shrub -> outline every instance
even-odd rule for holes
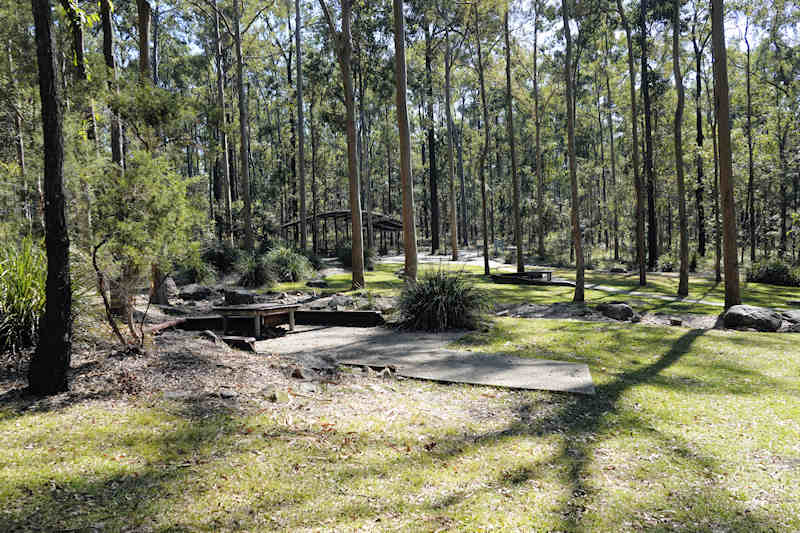
[[[691,256],[689,263],[689,272],[693,273],[697,272],[698,260],[697,254],[695,251]]]
[[[315,270],[321,270],[324,266],[322,259],[311,250],[303,250],[298,252],[307,258],[311,265]]]
[[[347,268],[352,268],[352,243],[348,241],[337,243],[336,250],[336,256],[343,264]],[[367,246],[364,250],[364,266],[366,270],[370,271],[374,270],[375,264],[377,260],[377,257],[374,251]]]
[[[675,259],[669,256],[662,256],[658,261],[657,267],[658,271],[668,273],[674,272],[676,268],[676,263]]]
[[[418,282],[408,284],[401,293],[398,306],[401,316],[401,326],[405,328],[437,332],[452,329],[475,329],[482,325],[484,314],[489,308],[488,295],[475,287],[471,281],[460,275],[443,271],[438,271],[423,276]]]
[[[239,285],[252,288],[259,287],[266,285],[272,285],[277,279],[276,274],[264,256],[249,255],[240,261],[239,268],[241,275],[239,281]]]
[[[201,256],[204,262],[212,266],[219,272],[223,274],[227,274],[233,271],[241,258],[240,251],[232,245],[224,241],[213,241],[203,250]]]
[[[265,256],[266,262],[272,271],[280,281],[291,281],[295,282],[311,277],[315,271],[311,263],[307,257],[287,247],[280,247],[272,250]]]
[[[36,343],[36,331],[39,319],[44,310],[45,302],[45,289],[47,273],[46,255],[29,239],[24,239],[18,247],[11,247],[5,250],[0,261],[0,347],[7,348],[27,347]]]
[[[748,271],[747,277],[747,281],[770,284],[775,285],[796,287],[800,285],[800,269],[792,266],[788,263],[778,258],[773,259],[766,259],[753,264]]]

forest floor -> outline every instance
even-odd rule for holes
[[[24,376],[11,364],[0,376],[0,531],[699,531],[800,531],[800,398],[800,350],[794,334],[746,332],[611,322],[554,319],[494,318],[491,328],[465,336],[449,348],[584,363],[588,364],[598,393],[588,396],[417,381],[344,368],[322,380],[297,379],[291,364],[277,353],[250,354],[216,344],[189,332],[166,332],[152,340],[145,355],[120,357],[101,324],[89,316],[78,322],[70,392],[43,400],[22,396]],[[523,287],[490,284],[472,265],[458,267],[489,291],[496,304],[550,304],[571,300],[570,287]],[[639,297],[638,311],[719,314],[719,307]],[[366,276],[370,292],[391,295],[401,286],[396,265],[381,265]],[[795,290],[748,284],[744,301],[785,303],[800,297]],[[588,272],[589,282],[625,290],[637,285],[630,276]],[[678,281],[667,276],[651,276],[648,291],[667,296]],[[694,277],[692,293],[716,303],[720,291]],[[330,274],[331,292],[350,289],[347,273]],[[592,303],[620,297],[592,289],[586,293]]]

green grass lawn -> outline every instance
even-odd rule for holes
[[[496,319],[491,330],[471,334],[453,346],[458,349],[587,363],[597,388],[596,396],[587,396],[353,376],[310,395],[289,393],[287,402],[242,397],[236,408],[210,407],[189,401],[168,400],[158,393],[82,398],[59,408],[9,397],[0,400],[0,531],[695,531],[800,531],[800,346],[795,335],[658,327],[636,324],[552,320]],[[550,302],[571,300],[572,288],[489,284],[478,268],[464,270],[498,302]],[[403,282],[393,274],[400,265],[381,265],[367,276],[368,289],[376,295],[396,294]],[[781,302],[797,297],[794,291],[749,284],[745,294],[755,302]],[[641,307],[718,313],[720,308],[637,297]],[[589,282],[625,288],[636,287],[632,277],[588,274]],[[678,280],[654,275],[648,291],[669,294]],[[349,275],[329,277],[329,292],[349,291]],[[696,293],[719,299],[719,291],[693,279]],[[623,299],[598,291],[587,291],[588,300]]]
[[[569,321],[502,319],[489,332],[473,334],[458,344],[459,348],[588,363],[597,387],[597,396],[512,391],[463,385],[442,385],[412,380],[385,382],[374,377],[330,387],[314,399],[302,397],[260,409],[202,411],[180,402],[144,397],[86,401],[54,410],[24,410],[14,403],[0,409],[0,530],[88,530],[100,523],[109,531],[449,531],[781,531],[800,531],[800,384],[800,353],[794,336]]]
[[[667,299],[630,293],[637,292],[672,298],[676,295],[678,283],[677,276],[658,274],[649,274],[647,287],[639,287],[637,274],[611,274],[604,272],[586,271],[586,283],[585,300],[591,305],[606,301],[624,300],[631,302],[639,312],[649,311],[671,313],[720,314],[724,300],[724,284],[698,276],[690,276],[690,295],[685,299]],[[483,276],[483,268],[472,266],[463,267],[443,264],[420,264],[420,276],[427,271],[441,268],[457,271],[473,279],[478,286],[487,291],[494,302],[547,304],[572,300],[574,289],[569,287],[498,284]],[[792,301],[800,301],[800,288],[780,287],[754,283],[743,283],[742,297],[743,303],[776,308],[787,308],[798,307]],[[403,267],[398,264],[379,264],[374,271],[365,273],[367,291],[377,295],[396,295],[404,283],[395,273]],[[347,292],[351,287],[351,274],[338,274],[325,278],[331,286],[322,293]],[[574,281],[574,271],[557,269],[554,276]],[[309,289],[301,284],[281,285],[280,290]],[[622,292],[592,290],[592,286],[610,287]],[[502,271],[512,271],[511,267],[504,267]],[[698,299],[708,303],[696,303]]]

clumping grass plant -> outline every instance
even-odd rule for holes
[[[238,284],[244,287],[255,288],[273,284],[277,279],[275,272],[264,256],[249,255],[245,257],[240,261],[238,269],[242,273]]]
[[[17,348],[31,346],[36,342],[36,331],[39,319],[45,308],[45,289],[47,273],[47,266],[45,254],[31,239],[25,239],[17,246],[13,246],[3,250],[0,262],[0,348]]]
[[[276,275],[278,280],[288,282],[295,282],[310,278],[316,271],[307,257],[287,247],[277,247],[270,251],[266,256],[266,260]]]
[[[425,274],[415,283],[407,284],[400,295],[398,308],[402,318],[400,324],[402,328],[435,332],[458,329],[477,330],[484,322],[485,313],[489,308],[488,294],[476,287],[467,277],[455,273],[440,270]]]

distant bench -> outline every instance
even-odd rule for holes
[[[223,331],[227,334],[229,330],[228,326],[231,319],[248,319],[253,320],[254,332],[255,339],[261,338],[261,330],[263,318],[274,317],[279,320],[285,315],[288,319],[289,329],[294,331],[295,323],[295,311],[301,306],[297,305],[255,304],[249,304],[245,305],[219,306],[212,309],[223,316]]]

